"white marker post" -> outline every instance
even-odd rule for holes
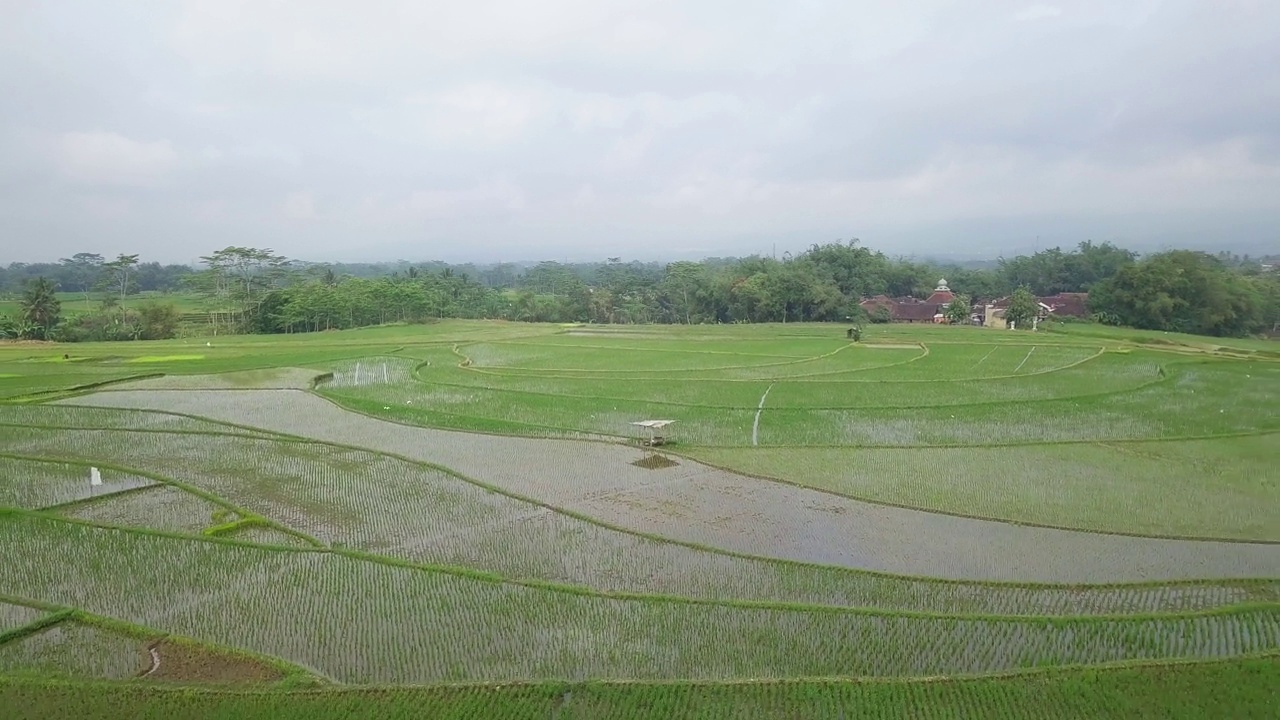
[[[94,488],[103,484],[103,481],[100,472],[97,467],[90,467],[90,476],[89,480],[91,497],[94,493]]]

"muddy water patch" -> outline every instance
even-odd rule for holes
[[[1151,539],[1041,528],[944,515],[854,501],[811,490],[750,478],[685,460],[677,467],[650,471],[629,464],[638,454],[634,447],[566,440],[543,440],[470,434],[398,425],[347,411],[315,396],[295,391],[217,392],[107,392],[74,399],[76,403],[180,411],[325,440],[353,444],[439,464],[498,487],[631,529],[738,552],[917,576],[1034,582],[1092,583],[1203,578],[1280,577],[1280,545]],[[692,520],[674,521],[664,509],[673,505],[691,510]]]

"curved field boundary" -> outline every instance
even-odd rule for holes
[[[890,410],[944,408],[997,405],[1015,403],[1024,404],[1111,396],[1141,390],[1172,379],[1161,367],[1156,377],[1133,386],[1104,391],[1018,400],[1004,399],[909,405],[813,405],[780,407],[776,409],[801,411],[820,410]],[[425,386],[438,386],[543,397],[582,399],[634,403],[638,398],[554,392],[451,382],[423,378],[419,369],[428,366],[425,362],[414,367],[412,373],[413,380]],[[703,379],[709,382],[756,383],[760,384],[819,383],[846,384],[951,382],[983,382],[990,380],[1024,378],[1056,372],[1079,365],[1097,355],[1061,368],[1013,376],[995,376],[981,379],[967,378],[951,380],[883,381],[793,380],[789,377],[774,379]],[[668,400],[642,400],[646,404],[682,407],[733,410],[753,410],[752,406],[726,405]],[[482,416],[432,409],[437,413],[523,424],[528,424]],[[321,392],[342,395],[343,389],[325,389],[322,383],[313,388]],[[557,380],[563,378],[541,377],[545,380]],[[617,382],[626,382],[621,378],[617,378]],[[642,378],[647,381],[658,378]],[[275,389],[297,389],[293,388],[270,388]],[[518,376],[506,375],[510,379]]]
[[[1032,372],[1000,375],[956,377],[952,378],[892,379],[860,379],[837,382],[860,383],[877,383],[884,382],[920,384],[962,382],[993,381],[1006,379],[1025,378],[1050,374],[1073,368],[1101,357],[1106,349],[1100,346],[1094,354],[1066,364]],[[905,362],[887,365],[808,375],[796,376],[809,378],[821,375],[862,373],[905,364]],[[925,342],[920,344],[927,352],[907,362],[918,360],[929,354]]]
[[[918,345],[924,352],[906,360],[864,367],[780,376],[766,376],[755,378],[702,377],[697,373],[731,370],[745,370],[796,365],[826,358],[855,345],[851,344],[828,353],[788,362],[733,366],[665,370],[563,369],[523,369],[518,366],[476,366],[470,358],[455,348],[455,354],[462,358],[457,367],[474,373],[515,379],[528,378],[551,380],[589,379],[593,380],[662,379],[674,377],[682,381],[709,380],[720,382],[826,382],[871,383],[887,382],[918,384],[942,384],[956,382],[992,381],[1045,375],[1073,368],[1098,358],[1106,352],[1105,347],[1098,347],[1093,354],[1062,365],[1026,373],[946,378],[867,379],[829,380],[820,379],[834,375],[855,375],[901,366],[922,360],[931,354],[928,345],[922,342]],[[975,345],[980,343],[953,343],[959,345]]]
[[[524,421],[430,408],[433,414],[550,431],[525,434],[484,428],[461,428],[435,425],[390,417],[349,405],[356,401],[378,406],[382,401],[358,398],[334,391],[318,391],[313,394],[329,401],[346,411],[397,425],[455,433],[464,433],[516,439],[572,439],[580,441],[625,444],[634,441],[634,437]],[[1027,440],[1005,439],[984,442],[981,447],[1016,447],[1052,445],[1178,441],[1255,436],[1276,432],[1278,428],[1270,427],[1264,429],[1198,434],[1168,435],[1147,437],[1038,439]],[[977,402],[943,406],[884,406],[865,408],[829,408],[789,407],[775,408],[780,412],[805,412],[811,410],[864,410],[868,411],[927,410],[945,407],[984,407],[994,405],[1049,403],[1084,397],[1112,397],[1142,390],[1170,379],[1166,376],[1135,387],[1081,396],[1041,398],[1032,400]],[[872,449],[961,448],[974,447],[970,442],[932,442],[907,445],[883,443],[789,443],[784,447],[815,448],[855,447]],[[456,385],[431,381],[431,384],[453,387],[587,399],[609,399],[601,396],[557,395],[538,391],[498,390],[486,386]],[[684,404],[662,401],[645,401],[650,403],[713,409],[753,410],[749,407],[724,407],[699,404]],[[750,447],[742,444],[699,443],[698,447],[717,448]],[[193,419],[210,420],[202,415],[185,414]],[[105,389],[101,394],[127,391]],[[632,398],[615,398],[619,401],[634,402]]]
[[[177,641],[193,646],[260,662],[277,669],[290,684],[300,687],[330,682],[329,678],[317,670],[270,655],[256,653],[240,648],[195,639],[128,622],[117,618],[91,613],[75,607],[7,594],[0,594],[0,602],[21,605],[49,612],[38,631],[62,622],[74,622],[98,629],[136,638],[141,642]],[[108,683],[114,684],[118,681],[85,680],[74,680],[69,682]],[[11,679],[0,673],[0,684]],[[194,688],[181,688],[186,693]]]
[[[354,717],[485,717],[494,720],[625,717],[634,720],[667,720],[673,717],[841,717],[846,708],[858,708],[859,716],[886,718],[913,717],[923,720],[977,716],[1006,717],[1015,720],[1116,719],[1137,717],[1262,719],[1274,716],[1274,686],[1280,682],[1280,657],[1268,654],[1230,660],[1114,663],[1100,666],[1030,669],[975,678],[938,678],[910,680],[789,679],[776,680],[641,682],[593,681],[417,686],[355,686],[306,689],[185,688],[104,681],[0,678],[0,705],[43,708],[41,718],[80,716],[109,717],[122,707],[132,707],[148,717],[179,717],[189,720],[271,717],[275,720],[347,720]]]
[[[558,349],[565,348],[610,351],[623,351],[713,355],[724,355],[769,358],[782,358],[802,360],[809,360],[812,356],[791,355],[753,352],[736,352],[725,350],[712,350],[699,348],[679,349],[666,347],[624,346],[615,346],[569,343],[528,342],[517,340],[500,340],[491,342],[479,341],[467,344],[487,344]],[[747,338],[725,338],[723,342],[729,343],[740,342],[759,342],[759,340]],[[834,338],[830,338],[830,342],[839,342]]]
[[[653,533],[751,554],[885,571],[895,574],[983,580],[997,579],[1057,582],[1091,582],[1183,579],[1188,562],[1233,569],[1222,573],[1227,577],[1280,575],[1280,552],[1271,544],[1155,539],[1045,528],[946,515],[840,498],[841,515],[806,509],[809,501],[818,509],[837,496],[783,483],[760,484],[752,478],[703,466],[694,483],[682,472],[635,470],[638,487],[624,479],[635,449],[598,443],[584,444],[569,440],[528,440],[423,429],[412,431],[398,424],[363,420],[307,393],[290,392],[267,402],[282,409],[287,402],[293,409],[273,415],[269,422],[275,429],[348,444],[354,431],[369,439],[360,444],[379,451],[407,454],[490,482],[527,497],[542,495],[541,500],[624,526],[646,525]],[[743,513],[735,523],[711,526],[709,518],[696,514],[686,523],[674,524],[661,518],[640,520],[616,496],[649,487],[662,494],[676,488]],[[824,541],[777,538],[764,542],[759,528],[772,524],[766,518],[774,518],[774,527],[805,526],[810,533],[829,534]],[[102,403],[164,410],[156,401],[181,395],[121,397],[123,393],[106,393],[98,397]],[[239,417],[236,406],[198,403],[205,416]],[[555,458],[585,452],[599,458],[569,467]],[[599,485],[600,462],[619,467],[609,486]],[[556,482],[548,485],[534,461],[556,468]],[[722,494],[745,483],[754,484],[748,497]],[[966,544],[979,542],[986,556],[974,558]],[[512,461],[484,462],[500,451]],[[1079,558],[1094,558],[1094,567],[1080,568]],[[258,406],[263,393],[257,392],[250,402]],[[856,550],[849,543],[857,537]]]
[[[1197,435],[1167,435],[1161,436],[1100,439],[1096,438],[1081,438],[1046,440],[1004,440],[985,443],[977,447],[993,448],[1117,443],[1122,444],[1156,442],[1173,442],[1259,436],[1280,432],[1278,426],[1260,429]],[[866,443],[858,445],[830,443],[823,444],[807,443],[791,443],[769,446],[776,448],[841,448],[886,450],[941,449],[958,449],[976,447],[970,443],[948,443],[888,444]],[[695,447],[716,448],[750,447],[742,444],[723,445],[719,444],[702,444]],[[535,439],[529,436],[509,435],[501,433],[485,433],[501,437]],[[790,410],[801,411],[801,409],[775,408],[774,412],[784,412]],[[472,432],[462,430],[440,429],[441,432]],[[381,419],[372,414],[360,413],[372,418]],[[405,423],[411,426],[429,428]],[[432,410],[441,414],[451,414]],[[676,446],[667,446],[670,450]],[[359,413],[358,409],[350,411]]]
[[[87,468],[92,466],[127,473],[152,480],[156,484],[145,487],[87,498],[28,511],[23,509],[0,506],[0,515],[11,509],[22,512],[30,512],[45,515],[49,517],[91,525],[100,525],[96,522],[53,513],[67,508],[91,502],[110,500],[127,493],[163,487],[171,487],[207,501],[226,510],[239,515],[241,519],[231,524],[250,523],[266,526],[295,537],[315,547],[324,546],[318,540],[276,521],[243,508],[217,495],[164,475],[145,470],[135,470],[130,467],[106,460],[63,459],[37,455],[0,451],[0,457],[27,462],[72,465]],[[100,524],[121,529],[140,529],[136,526]],[[166,431],[153,429],[145,432],[162,433]],[[129,430],[118,430],[115,432],[134,432]],[[189,432],[181,434],[202,434]],[[236,437],[252,437],[236,435]]]
[[[689,372],[710,372],[728,370],[744,370],[795,365],[831,357],[849,348],[851,344],[842,346],[830,352],[812,356],[792,359],[784,362],[690,368]],[[462,360],[457,367],[472,372],[513,377],[537,377],[537,373],[547,373],[542,369],[531,369],[530,373],[518,372],[501,372],[497,370],[519,370],[519,366],[476,366],[471,358],[461,352],[460,348],[466,346],[455,346],[454,351]],[[563,368],[551,371],[547,377],[581,377],[586,378],[606,376],[610,373],[625,373],[629,375],[639,375],[658,374],[659,377],[668,376],[681,371],[665,370],[628,370],[624,371],[603,369],[599,370]]]
[[[0,645],[12,642],[19,642],[46,629],[62,622],[71,616],[71,610],[52,610],[27,603],[15,598],[2,600],[6,604],[24,607],[49,613],[29,623],[0,632]]]
[[[164,373],[149,373],[104,380],[23,394],[5,398],[2,402],[19,404],[33,402],[41,402],[93,391],[117,384],[162,377]]]
[[[818,486],[759,473],[753,473],[710,461],[697,456],[696,452],[682,451],[672,448],[664,449],[664,453],[683,457],[689,460],[725,471],[765,481],[783,484],[869,504],[941,515],[1037,528],[1123,537],[1259,545],[1280,545],[1280,540],[1248,539],[1209,536],[1163,535],[1132,533],[1110,530],[1106,531],[1034,522],[1002,517],[977,515],[891,502],[885,500],[843,493]],[[1098,441],[1065,441],[1058,443],[1036,443],[1028,445],[1061,444],[1094,444],[1106,446],[1158,442],[1183,442],[1188,440],[1209,439],[1220,437],[1245,437],[1275,434],[1280,435],[1280,430],[1268,430],[1224,436],[1125,440],[1104,442]],[[910,451],[924,446],[859,446],[859,448]],[[789,448],[818,447],[824,448],[838,446],[820,446],[788,445]],[[950,446],[926,446],[958,449],[971,447],[966,445]],[[985,446],[988,447],[1008,447],[1017,445]]]
[[[152,484],[118,490],[36,508],[39,512],[59,512],[80,507],[87,504],[92,504],[146,491],[160,489],[167,486],[163,483],[156,482]],[[55,461],[43,460],[32,460],[23,458],[28,462],[48,462],[52,464]],[[9,459],[19,459],[8,455],[0,454],[0,456]],[[102,464],[96,467],[104,467]]]
[[[846,576],[849,586],[845,592],[912,598],[912,603],[895,604],[881,599],[878,604],[862,605],[854,602],[828,603],[813,601],[725,596],[729,605],[805,610],[824,609],[861,609],[872,613],[911,614],[923,617],[986,618],[1039,617],[1110,617],[1114,619],[1208,611],[1280,601],[1280,580],[1194,581],[1096,586],[1055,586],[965,582],[919,578],[903,578],[845,568],[815,566],[765,558],[753,558],[672,541],[602,525],[605,529],[637,536],[660,543],[772,564],[799,566]],[[418,560],[357,549],[324,545],[315,541],[306,547],[232,538],[234,545],[295,552],[332,552],[397,566],[436,570],[460,576],[480,577],[526,587],[539,587],[577,594],[587,593],[599,597],[657,598],[715,605],[721,595],[699,596],[667,591],[603,588],[523,574],[515,576],[498,571],[457,564]],[[223,539],[223,533],[206,530],[197,534],[190,531],[123,525],[99,520],[46,514],[41,511],[17,510],[9,515],[41,516],[66,523],[160,537],[188,539]],[[947,588],[970,589],[957,595],[965,603],[1007,608],[998,612],[952,610],[944,596],[929,602],[920,602],[919,596]],[[1052,598],[1016,598],[1018,591],[1033,593],[1062,593],[1080,598],[1079,608],[1111,606],[1124,609],[1069,611]],[[1240,594],[1215,600],[1198,600],[1188,603],[1181,599],[1182,592],[1198,588],[1236,589]],[[1011,597],[993,597],[986,601],[975,601],[970,595],[976,592],[1003,593]],[[1006,609],[1024,602],[1039,608],[1039,612],[1011,612]],[[251,517],[224,526],[267,525]],[[1162,605],[1164,592],[1175,596],[1174,606]],[[308,536],[286,526],[285,532],[302,539]],[[181,484],[154,471],[151,475],[175,484]],[[481,485],[469,479],[449,473],[460,481]],[[602,524],[589,518],[574,518],[597,525]],[[1150,598],[1144,597],[1144,590],[1156,591]],[[573,513],[546,508],[573,517]],[[886,583],[896,583],[902,587],[891,587]],[[1100,594],[1089,600],[1088,593]],[[220,502],[235,507],[224,498]],[[407,460],[412,465],[426,464]]]
[[[441,472],[482,489],[610,530],[659,542],[732,557],[849,573],[853,576],[867,576],[944,586],[957,585],[988,588],[1031,589],[1041,590],[1128,589],[1163,587],[1191,587],[1227,584],[1235,585],[1280,582],[1267,578],[1237,579],[1229,581],[1201,579],[1120,583],[1063,584],[990,580],[984,581],[959,580],[926,576],[911,576],[741,553],[637,531],[613,524],[469,477],[447,467],[403,455],[338,442],[314,440],[302,437],[282,435],[275,441],[322,445],[342,449],[356,450],[384,456],[414,465]],[[78,518],[57,518],[76,523],[138,531],[137,526],[116,526]],[[319,541],[309,538],[311,547],[285,546],[270,546],[294,550],[314,551],[325,547]],[[148,471],[144,474],[160,482],[183,486],[184,484],[157,473]],[[202,433],[208,435],[222,435],[250,440],[261,440],[265,438],[232,433]],[[138,474],[144,473],[101,461],[95,461],[100,466]],[[231,508],[237,507],[219,496],[196,489],[211,498],[218,498],[219,503]],[[146,429],[121,431],[167,434],[166,430]],[[285,532],[303,538],[309,537],[287,528]],[[173,531],[155,531],[165,535],[184,536]],[[239,508],[235,510],[247,517],[253,514]],[[243,545],[264,545],[247,541],[236,541]],[[36,456],[20,456],[25,460]],[[142,411],[168,414],[163,411]],[[1272,591],[1263,590],[1268,597]]]
[[[371,552],[340,547],[306,547],[262,544],[225,537],[108,524],[17,509],[0,508],[0,521],[11,516],[173,541],[232,546],[271,552],[337,556],[359,562],[437,574],[489,584],[525,588],[570,596],[640,603],[750,610],[762,610],[856,617],[901,618],[911,620],[951,620],[980,622],[1070,624],[1089,625],[1239,616],[1263,613],[1280,613],[1280,600],[1262,600],[1202,609],[1167,612],[1153,611],[1083,615],[1007,615],[988,613],[958,613],[930,612],[891,608],[828,605],[733,598],[725,599],[691,597],[661,593],[622,591],[601,591],[589,587],[529,578],[513,578],[464,566],[405,560]],[[11,602],[40,608],[75,609],[70,606],[44,601],[34,601],[19,597]],[[1276,649],[1263,652],[1280,652]]]
[[[752,446],[758,445],[758,435],[760,419],[767,398],[769,393],[775,384],[770,384],[761,397],[755,413],[752,430]]]
[[[23,595],[50,599],[194,637],[205,637],[300,661],[348,682],[555,679],[568,676],[639,678],[822,676],[841,674],[892,677],[936,676],[1013,670],[1030,663],[1091,664],[1120,660],[1237,656],[1280,648],[1280,615],[1273,606],[1210,614],[1114,620],[955,620],[830,611],[805,612],[560,593],[359,560],[341,555],[286,555],[252,548],[231,552],[209,541],[174,540],[32,518],[16,520],[3,529],[6,547],[35,538],[68,557],[67,568],[102,578],[103,585],[67,586],[59,570],[26,555],[2,574]],[[173,614],[149,604],[149,586],[160,581],[183,587],[185,577],[204,590],[204,600]],[[591,638],[623,637],[661,653],[654,659],[610,652],[608,644],[582,646],[583,631]],[[214,591],[213,577],[198,573],[202,567],[225,579],[259,577],[263,570],[279,571],[292,583],[233,583],[227,596]],[[376,621],[368,634],[358,631],[337,645],[325,638],[340,627],[345,635],[361,617]],[[476,615],[492,615],[496,634],[475,634]],[[206,608],[250,611],[257,623]],[[365,588],[396,588],[387,596],[361,597]],[[83,545],[101,548],[96,561],[74,551]],[[351,592],[313,594],[323,587],[350,587]],[[831,648],[834,656],[807,656],[814,647]],[[120,584],[119,573],[135,572],[139,582]],[[369,665],[366,660],[381,657],[388,662]],[[731,666],[716,661],[728,652]],[[419,652],[435,643],[436,653]]]

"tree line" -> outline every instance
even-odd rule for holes
[[[942,276],[961,299],[945,312],[962,323],[970,302],[1014,296],[1014,312],[1034,311],[1034,297],[1066,292],[1090,292],[1089,308],[1097,321],[1149,329],[1236,336],[1276,330],[1280,325],[1280,277],[1272,258],[1254,259],[1181,250],[1141,257],[1109,243],[1084,242],[1072,249],[1054,248],[977,267],[893,258],[852,241],[814,245],[795,256],[728,258],[662,263],[623,262],[619,257],[596,263],[449,265],[444,263],[318,264],[290,260],[268,249],[231,246],[202,257],[198,268],[141,263],[137,255],[121,255],[112,260],[84,252],[44,266],[49,272],[31,276],[32,265],[8,266],[6,278],[23,277],[18,315],[0,322],[0,331],[11,336],[68,340],[150,339],[173,336],[183,317],[170,302],[129,303],[131,296],[149,289],[175,291],[199,300],[198,333],[294,333],[453,317],[545,322],[639,323],[876,322],[887,317],[868,317],[858,302],[874,295],[926,298]],[[62,315],[57,290],[99,295],[99,307],[92,312]]]

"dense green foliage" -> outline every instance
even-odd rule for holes
[[[1189,251],[1172,251],[1155,255],[1122,268],[1095,288],[1090,298],[1090,307],[1109,323],[1139,328],[1220,336],[1240,336],[1261,330],[1272,330],[1278,320],[1276,301],[1280,293],[1280,277],[1276,273],[1244,275],[1229,269],[1218,259],[1207,254]]]
[[[1012,326],[1026,329],[1038,315],[1037,301],[1028,288],[1024,286],[1017,288],[1011,296],[1005,315],[1005,320]]]
[[[942,275],[964,301],[955,304],[952,322],[966,322],[968,301],[993,301],[1023,287],[1028,291],[1009,316],[1028,326],[1027,297],[1098,290],[1094,308],[1104,321],[1163,330],[1170,329],[1217,335],[1240,335],[1273,329],[1280,320],[1280,275],[1264,271],[1261,261],[1183,252],[1153,256],[1135,265],[1135,254],[1106,243],[1083,242],[1074,250],[1053,249],[998,262],[992,267],[969,267],[892,258],[854,242],[814,245],[795,256],[731,258],[669,264],[610,261],[599,263],[473,266],[438,263],[325,265],[291,261],[267,249],[231,246],[202,257],[200,269],[140,263],[136,255],[121,255],[112,262],[92,253],[79,253],[57,265],[10,266],[5,275],[24,278],[37,268],[57,287],[82,293],[87,305],[91,290],[103,290],[124,304],[136,290],[180,288],[199,301],[202,312],[187,317],[192,333],[293,333],[445,318],[499,318],[529,322],[656,323],[681,324],[827,321],[888,322],[888,309],[880,307],[868,318],[858,302],[874,295],[926,297]],[[153,328],[169,326],[140,317],[116,317],[107,304],[99,312],[68,319],[61,328],[42,323],[43,335],[74,341],[160,338],[172,335]],[[1180,256],[1214,264],[1211,281],[1171,280],[1179,272],[1166,266]],[[36,327],[9,320],[8,333],[31,336]]]
[[[55,295],[55,285],[43,277],[39,277],[28,283],[21,300],[19,321],[23,326],[17,335],[24,337],[32,337],[40,339],[49,339],[53,332],[53,328],[58,324],[62,305]]]

